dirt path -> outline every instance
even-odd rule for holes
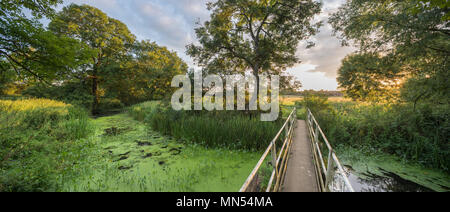
[[[294,136],[293,140],[292,149],[290,155],[285,181],[282,190],[284,192],[319,192],[318,187],[316,181],[315,166],[314,168],[311,147],[310,141],[307,135],[307,129],[306,122],[300,119],[297,123],[297,127],[294,131]]]

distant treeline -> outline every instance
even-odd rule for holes
[[[304,91],[288,92],[284,92],[281,94],[286,95],[304,96],[309,95],[319,96],[336,97],[343,97],[344,95],[342,92],[338,91],[330,91],[322,90],[318,91],[314,90],[306,90]]]

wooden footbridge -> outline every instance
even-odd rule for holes
[[[240,190],[240,192],[258,192],[262,191],[271,192],[352,192],[354,191],[349,181],[346,173],[333,149],[311,111],[307,108],[307,120],[297,120],[297,109],[293,109],[280,131],[271,142],[261,158]]]

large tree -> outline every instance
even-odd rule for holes
[[[429,86],[428,89],[417,89],[412,88],[405,89],[410,91],[417,90],[409,93],[410,99],[415,99],[419,97],[433,97],[434,101],[441,103],[449,102],[450,92],[450,85],[446,82],[449,76],[449,69],[448,58],[450,54],[450,35],[449,6],[448,1],[432,0],[407,0],[403,1],[393,0],[376,1],[368,0],[349,0],[340,9],[330,17],[330,22],[334,29],[344,45],[354,45],[359,47],[360,52],[364,53],[381,54],[387,57],[396,58],[398,64],[402,66],[402,70],[408,73],[410,77],[405,86],[419,84],[408,81],[419,81],[422,86]]]
[[[303,85],[302,84],[300,80],[298,80],[298,78],[292,75],[286,73],[280,76],[280,93],[283,94],[290,94],[294,93],[299,92]]]
[[[135,43],[129,53],[129,57],[125,60],[119,61],[121,62],[107,67],[116,71],[109,71],[108,77],[109,81],[105,83],[105,87],[111,94],[127,104],[133,104],[139,102],[151,100],[160,99],[171,93],[175,89],[171,85],[172,78],[177,75],[181,75],[187,73],[188,65],[174,52],[170,51],[165,47],[161,47],[154,42],[146,41],[141,41]]]
[[[108,71],[115,70],[106,68],[126,56],[133,43],[135,42],[135,36],[129,30],[126,25],[119,21],[109,17],[100,10],[92,6],[71,4],[58,13],[49,25],[49,29],[55,33],[65,35],[79,40],[87,44],[98,52],[92,57],[88,64],[88,66],[81,70],[74,72],[79,75],[87,76],[92,79],[92,93],[94,97],[92,111],[94,114],[98,112],[99,98],[100,98],[99,89],[99,83],[109,80],[103,77],[108,75]]]
[[[40,22],[39,19],[44,17],[51,18],[54,13],[53,7],[62,1],[59,0],[10,0],[8,1],[0,1],[0,72],[14,72],[14,80],[21,79],[29,80],[36,79],[49,84],[55,79],[61,78],[73,68],[83,63],[91,52],[82,43],[64,36],[58,36],[46,30]],[[28,16],[25,11],[31,12]],[[1,75],[6,77],[6,74]]]
[[[320,13],[321,4],[311,0],[218,0],[213,3],[208,3],[208,8],[212,13],[210,19],[195,30],[200,45],[187,45],[187,54],[193,57],[199,66],[210,72],[231,73],[244,72],[250,69],[257,80],[254,93],[258,94],[259,88],[259,73],[278,74],[299,62],[296,52],[299,42],[309,38],[316,33],[321,23],[314,23],[313,19],[316,14]]]

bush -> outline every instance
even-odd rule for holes
[[[39,98],[52,99],[85,108],[85,109],[92,112],[93,101],[94,97],[91,93],[91,85],[87,82],[67,82],[59,86],[52,86],[40,85],[32,86],[26,89],[22,94],[29,97],[35,98]],[[114,113],[121,112],[125,105],[118,99],[113,97],[107,96],[103,96],[100,100],[97,113],[102,115]]]
[[[93,104],[93,95],[91,95],[91,90],[90,86],[88,82],[69,82],[59,86],[54,86],[38,85],[32,86],[23,91],[22,95],[31,97],[35,98],[39,98],[52,99],[65,102],[74,105],[80,106],[90,111]]]
[[[135,105],[129,108],[128,111],[129,115],[135,119],[136,120],[141,121],[141,122],[145,120],[147,116],[151,116],[159,106],[161,102],[157,101],[149,101],[151,102],[146,102]]]
[[[43,99],[27,99],[29,100],[7,101],[0,101],[0,191],[54,191],[58,189],[58,179],[66,174],[70,171],[73,164],[83,157],[83,149],[87,147],[79,139],[85,138],[92,133],[93,128],[90,124],[87,112],[76,107],[60,102]]]
[[[112,98],[104,98],[99,102],[98,111],[96,111],[100,114],[111,114],[119,112],[123,112],[122,111],[125,106],[120,100]]]

